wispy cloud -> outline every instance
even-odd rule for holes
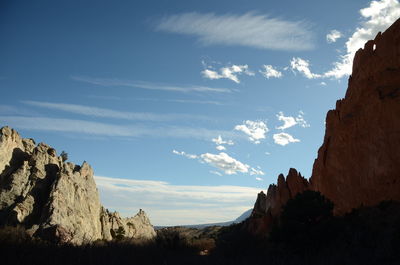
[[[219,69],[219,73],[218,71],[210,70],[210,68],[209,67],[201,72],[204,78],[211,79],[211,80],[218,79],[228,79],[233,81],[236,83],[240,83],[240,81],[238,77],[238,75],[244,74],[250,76],[255,76],[254,72],[250,71],[248,65],[236,65],[232,65],[227,67],[223,67]]]
[[[233,220],[253,205],[259,189],[250,187],[234,186],[201,186],[173,185],[169,183],[161,181],[141,180],[136,180],[95,176],[95,180],[99,190],[102,203],[109,209],[121,212],[123,216],[133,216],[141,207],[148,213],[153,224],[158,225],[171,225],[194,224],[209,223]]]
[[[333,43],[337,41],[337,40],[343,36],[341,32],[337,30],[331,30],[326,36],[326,41],[329,43]]]
[[[200,42],[205,45],[215,45],[244,46],[263,49],[282,50],[292,50],[296,51],[303,50],[309,50],[314,48],[313,37],[313,33],[309,24],[303,21],[289,21],[277,18],[273,18],[266,15],[261,15],[254,13],[248,13],[241,15],[235,15],[231,14],[223,15],[218,15],[211,13],[202,14],[193,12],[174,15],[166,17],[160,21],[155,29],[159,30],[174,33],[196,36]]]
[[[291,135],[287,133],[281,132],[283,133],[278,133],[273,135],[274,142],[279,145],[285,146],[286,145],[290,143],[300,142],[300,140],[295,138]]]
[[[216,88],[204,86],[197,86],[189,85],[185,86],[167,85],[148,82],[138,81],[125,80],[112,78],[96,78],[81,76],[72,76],[71,78],[76,81],[88,83],[101,86],[112,87],[129,87],[146,89],[153,90],[169,91],[178,92],[206,92],[227,93],[231,93],[233,90],[226,88]]]
[[[266,138],[265,136],[266,134],[269,130],[267,126],[267,124],[262,121],[255,121],[247,120],[241,125],[237,125],[233,128],[238,131],[242,131],[244,133],[248,136],[249,140],[256,144],[260,144],[261,140]]]
[[[78,114],[86,116],[107,118],[129,120],[152,121],[167,121],[183,119],[194,119],[208,120],[210,119],[204,116],[191,115],[187,114],[162,114],[148,113],[132,112],[118,111],[110,109],[95,107],[72,104],[58,103],[45,102],[37,101],[22,101],[24,104],[38,107]]]
[[[259,71],[264,77],[268,79],[273,78],[281,78],[283,76],[282,72],[281,72],[276,69],[271,65],[263,65],[263,69]]]
[[[95,135],[118,137],[145,137],[168,138],[184,138],[204,140],[208,140],[214,136],[220,134],[231,138],[235,138],[238,136],[230,131],[226,131],[212,130],[204,128],[198,128],[178,126],[159,126],[125,125],[120,125],[73,119],[67,119],[40,117],[12,116],[0,116],[0,123],[16,128],[22,129],[42,131],[48,131]]]
[[[173,150],[172,153],[178,155],[186,157],[190,159],[194,159],[198,158],[198,156],[193,154],[187,154],[186,152],[182,151]]]

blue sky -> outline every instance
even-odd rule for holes
[[[254,204],[257,193],[275,182],[279,173],[287,173],[292,166],[310,178],[313,163],[323,139],[325,114],[344,95],[354,52],[379,31],[384,30],[400,16],[400,6],[397,0],[365,1],[166,1],[44,1],[3,1],[0,5],[0,32],[3,37],[0,43],[0,124],[14,127],[20,134],[68,152],[70,161],[79,164],[87,160],[94,169],[102,203],[112,210],[119,210],[124,216],[133,215],[140,207],[145,210],[155,225],[192,224],[233,220]]]

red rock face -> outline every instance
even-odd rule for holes
[[[353,72],[349,80],[349,85],[344,99],[337,101],[336,109],[328,112],[326,120],[326,130],[324,142],[318,152],[318,156],[314,163],[312,176],[310,181],[313,189],[319,191],[335,203],[335,214],[342,214],[362,205],[374,205],[383,200],[400,200],[400,40],[400,19],[382,34],[378,34],[375,39],[367,42],[364,48],[356,53],[353,64]]]
[[[362,205],[366,206],[375,205],[384,200],[395,200],[400,201],[400,18],[387,30],[383,34],[379,33],[374,40],[368,41],[365,46],[356,53],[353,63],[353,72],[349,80],[348,88],[344,99],[337,101],[335,110],[331,110],[327,113],[324,143],[318,151],[318,156],[314,163],[312,176],[309,182],[300,175],[295,169],[290,169],[286,181],[282,174],[278,178],[278,185],[270,185],[267,194],[260,193],[255,204],[252,215],[247,222],[247,229],[256,234],[268,232],[273,224],[278,218],[286,202],[297,194],[308,189],[318,191],[335,203],[334,213],[340,215],[350,211]]]

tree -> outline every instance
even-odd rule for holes
[[[60,155],[61,157],[63,162],[66,162],[64,161],[68,160],[68,153],[67,153],[64,151],[62,151]]]

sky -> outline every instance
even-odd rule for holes
[[[400,5],[397,0],[279,1],[260,0],[246,1],[191,1],[185,0],[111,1],[107,0],[33,1],[12,0],[0,2],[0,33],[3,37],[0,43],[0,126],[12,126],[24,137],[47,143],[61,152],[66,150],[72,163],[80,164],[85,160],[93,166],[102,204],[111,210],[117,210],[124,216],[133,216],[140,208],[145,210],[154,225],[176,225],[220,222],[233,220],[252,207],[259,192],[275,182],[280,173],[287,174],[289,168],[296,168],[306,179],[311,176],[313,162],[323,141],[326,112],[335,107],[336,100],[344,97],[354,54],[368,40],[391,25],[400,15]]]

